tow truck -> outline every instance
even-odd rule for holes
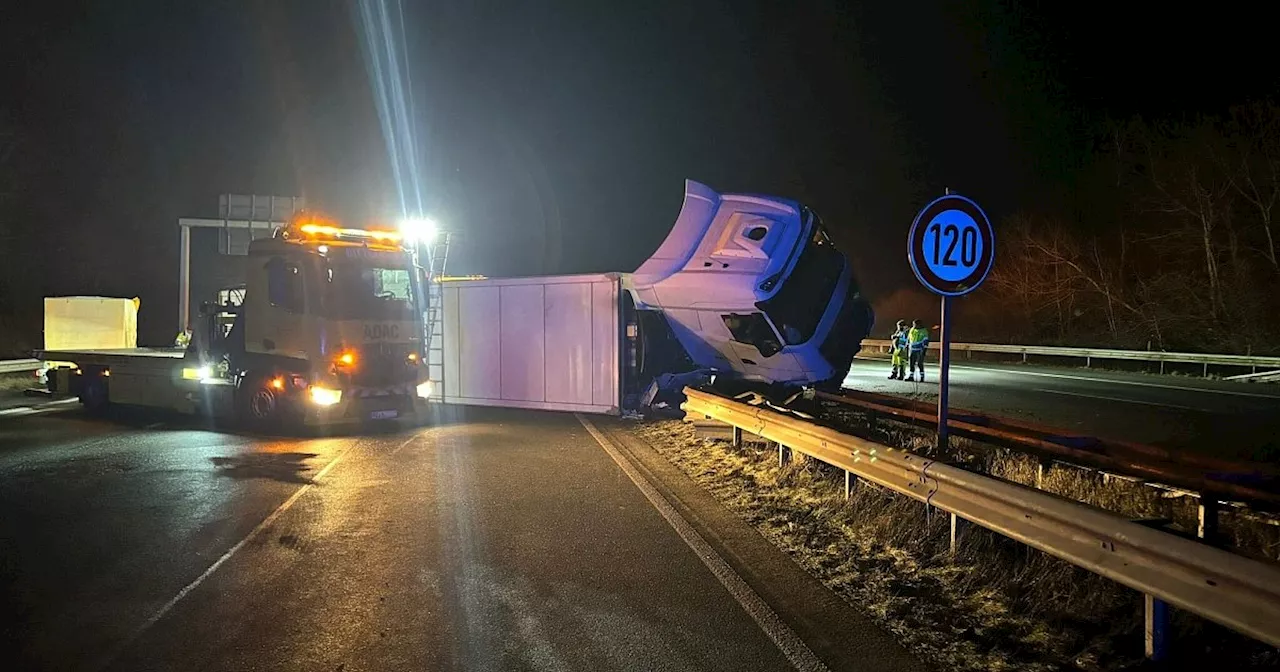
[[[255,427],[421,418],[432,389],[425,363],[424,335],[427,328],[426,272],[418,265],[413,249],[398,231],[346,228],[318,213],[300,212],[268,238],[251,241],[242,300],[241,305],[203,305],[186,344],[171,348],[137,348],[114,350],[47,350],[36,353],[43,360],[69,363],[47,372],[50,391],[78,396],[89,411],[116,404],[158,408],[238,420]]]

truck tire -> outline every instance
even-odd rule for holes
[[[98,375],[87,376],[81,385],[79,400],[86,411],[93,413],[102,413],[109,404],[109,397],[106,377]]]
[[[267,429],[279,426],[283,415],[282,400],[275,390],[267,385],[268,377],[258,376],[249,376],[242,381],[237,393],[237,414],[244,424],[254,429]]]

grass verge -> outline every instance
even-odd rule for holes
[[[847,501],[843,495],[843,472],[812,460],[800,460],[779,467],[775,452],[750,443],[738,450],[726,442],[699,439],[689,425],[675,420],[637,424],[636,432],[673,463],[857,609],[862,609],[935,667],[956,670],[1112,670],[1141,668],[1142,603],[1140,594],[975,526],[964,525],[957,555],[949,554],[949,517],[909,499],[869,484],[859,484]],[[1225,669],[1274,669],[1280,662],[1277,652],[1186,614],[1175,612],[1175,645],[1181,660],[1206,657]],[[1014,474],[1018,456],[995,456],[973,450],[969,461],[991,461],[991,467]]]
[[[36,382],[31,372],[19,372],[21,373],[0,374],[0,392],[18,392],[36,386]]]

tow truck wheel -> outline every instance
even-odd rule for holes
[[[98,375],[94,375],[83,382],[79,397],[81,403],[85,410],[94,413],[100,413],[106,408],[108,401],[107,383],[104,377]]]
[[[267,379],[260,376],[246,378],[239,389],[240,411],[241,416],[249,426],[257,428],[269,427],[279,423],[281,415],[281,400],[274,390],[267,384]]]

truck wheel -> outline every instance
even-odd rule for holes
[[[84,381],[79,395],[79,399],[82,405],[87,411],[95,413],[101,412],[107,407],[109,399],[106,379],[99,376],[93,376]]]
[[[282,414],[280,396],[266,384],[266,379],[262,377],[253,377],[245,380],[238,391],[240,417],[250,426],[256,428],[266,428],[278,425]]]

